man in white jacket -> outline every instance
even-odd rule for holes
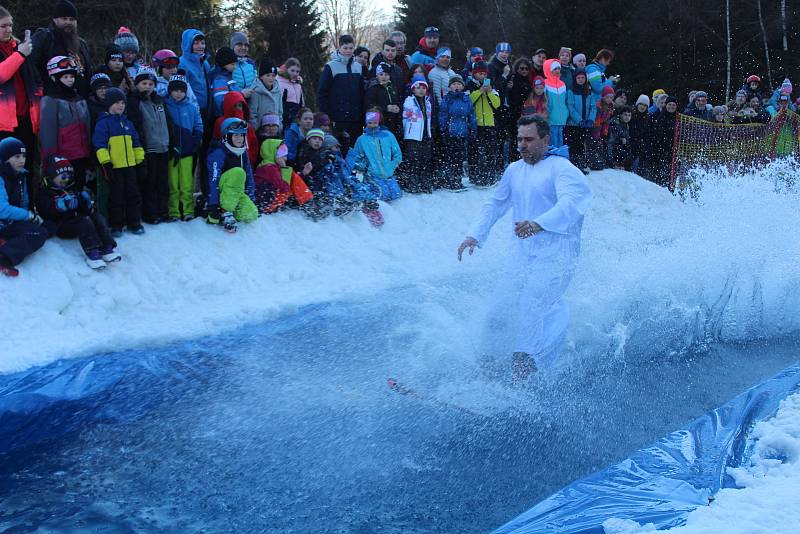
[[[549,124],[539,116],[521,118],[518,124],[517,143],[522,159],[509,165],[494,193],[482,208],[480,216],[470,235],[463,241],[458,250],[459,261],[466,250],[471,254],[485,242],[493,225],[511,208],[515,240],[507,271],[501,275],[487,326],[487,337],[493,340],[514,342],[512,367],[515,379],[524,379],[546,361],[556,355],[566,332],[569,316],[563,297],[574,273],[579,255],[582,223],[591,201],[591,191],[581,171],[569,162],[567,150],[550,148]]]
[[[446,47],[438,48],[436,59],[436,64],[429,73],[428,77],[431,83],[433,91],[437,104],[440,104],[444,96],[449,90],[449,82],[450,78],[457,75],[450,66],[451,58],[451,53],[450,49]]]

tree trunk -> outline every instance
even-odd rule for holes
[[[725,102],[730,101],[730,93],[731,71],[732,62],[731,51],[731,36],[730,13],[730,0],[726,0],[726,24],[727,32],[726,47],[727,57],[726,80],[725,92],[726,96]]]
[[[771,70],[770,57],[767,37],[762,14],[762,4],[761,0],[758,0],[757,3],[758,15],[762,36],[765,54],[766,63],[769,86],[772,87],[773,85]]]
[[[788,51],[788,45],[786,27],[786,0],[781,0],[780,5],[781,16],[782,32],[782,38],[783,50],[784,52]]]

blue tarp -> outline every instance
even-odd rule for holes
[[[603,533],[602,523],[609,518],[630,519],[641,524],[652,523],[659,529],[682,525],[688,513],[698,507],[709,504],[709,498],[723,487],[736,487],[733,481],[726,473],[726,468],[740,466],[748,460],[751,447],[750,433],[754,424],[773,415],[782,399],[800,389],[800,363],[785,370],[775,377],[756,386],[693,422],[683,429],[668,435],[649,447],[638,451],[622,462],[574,482],[496,530],[495,534],[516,533]]]

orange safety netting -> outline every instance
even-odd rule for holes
[[[676,123],[671,173],[669,189],[674,191],[677,181],[695,167],[710,167],[748,165],[759,165],[776,158],[794,156],[800,159],[800,115],[789,110],[775,115],[767,124],[753,123],[736,125],[710,122],[684,115],[679,114]]]

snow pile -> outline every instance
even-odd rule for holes
[[[700,534],[713,533],[740,534],[765,533],[776,534],[797,532],[800,521],[800,392],[784,399],[774,418],[757,423],[753,431],[755,446],[748,466],[727,470],[741,489],[728,488],[720,491],[710,505],[698,508],[689,514],[685,526],[677,527],[666,531],[678,534]],[[619,520],[609,520],[603,525],[607,534],[630,534],[653,531],[652,525],[640,526],[633,521]]]
[[[303,305],[378,293],[391,288],[462,277],[479,298],[486,294],[511,242],[510,216],[497,224],[487,245],[460,265],[454,253],[491,190],[472,191],[406,197],[383,207],[387,223],[381,230],[373,230],[361,214],[314,223],[295,212],[264,217],[231,236],[200,221],[150,227],[146,236],[124,236],[119,243],[124,260],[97,274],[85,266],[77,241],[52,240],[22,265],[19,279],[0,279],[0,321],[6,327],[0,343],[0,372],[12,372],[66,357],[199,336],[240,324],[273,318]],[[585,223],[582,259],[567,298],[572,311],[571,344],[591,352],[608,345],[618,354],[636,347],[684,347],[707,338],[746,339],[800,330],[800,242],[793,233],[800,224],[797,194],[775,187],[776,168],[755,175],[711,178],[703,184],[702,203],[682,202],[668,192],[629,173],[609,170],[590,174],[595,201]]]

